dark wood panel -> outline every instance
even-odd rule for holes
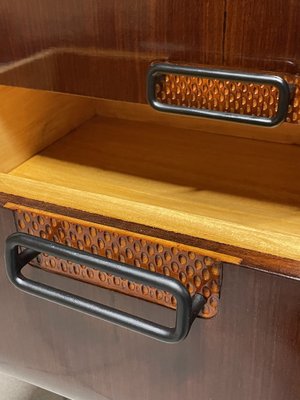
[[[146,72],[150,63],[156,60],[219,66],[223,65],[237,69],[271,70],[282,72],[298,73],[300,69],[299,64],[300,52],[299,48],[300,32],[298,25],[300,14],[300,3],[294,0],[265,0],[241,0],[234,2],[222,0],[152,1],[98,0],[33,0],[29,3],[21,0],[0,0],[0,35],[1,39],[0,60],[0,83],[5,84],[37,88],[121,100],[145,102],[145,92]]]
[[[186,341],[176,345],[166,345],[125,330],[22,293],[13,287],[7,280],[1,260],[0,279],[0,369],[21,378],[74,399],[98,400],[102,399],[125,400],[155,399],[160,400],[171,398],[175,400],[196,398],[218,400],[279,400],[296,399],[300,397],[300,382],[298,378],[300,365],[300,300],[299,281],[284,278],[240,267],[224,265],[224,282],[221,299],[221,309],[218,315],[210,320],[197,319]],[[50,274],[44,275],[43,271],[31,269],[32,277],[98,301],[102,301],[125,310],[168,323],[173,318],[173,312],[161,307],[87,285]],[[7,234],[15,230],[12,213],[3,209],[0,214],[1,219],[0,240],[2,245]]]
[[[212,64],[221,64],[223,55],[224,0],[162,0],[38,0],[27,2],[20,0],[0,0],[0,35],[1,39],[0,56],[0,83],[45,89],[132,101],[145,101],[145,85],[147,68],[152,60],[165,60]]]
[[[227,16],[226,21],[226,29],[224,59],[224,64],[228,66],[242,68],[252,68],[265,70],[284,71],[294,73],[299,73],[300,69],[300,45],[299,47],[300,35],[299,23],[300,15],[300,2],[296,0],[239,0],[237,1],[227,1],[226,12]]]

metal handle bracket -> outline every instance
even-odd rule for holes
[[[6,268],[9,279],[20,290],[69,308],[104,320],[161,341],[171,343],[182,341],[187,335],[194,320],[206,302],[202,295],[197,294],[192,298],[185,287],[178,281],[173,278],[128,265],[65,246],[57,243],[22,233],[15,233],[6,239]],[[151,286],[170,293],[176,298],[177,303],[175,327],[170,328],[121,311],[110,307],[26,278],[22,273],[22,268],[41,253],[45,253],[114,275],[143,284]],[[19,247],[23,248],[22,252],[19,252]]]
[[[279,76],[273,75],[252,73],[236,71],[207,69],[188,66],[184,66],[166,63],[158,63],[152,65],[148,71],[147,86],[147,96],[149,104],[157,110],[166,112],[217,119],[263,126],[270,127],[277,125],[284,121],[287,115],[290,99],[293,94],[293,87],[287,83],[284,79]],[[279,95],[277,111],[275,115],[270,118],[262,116],[235,113],[231,112],[192,107],[170,104],[159,101],[156,97],[156,83],[159,76],[168,75],[168,74],[221,80],[228,81],[247,82],[274,86],[278,89]]]

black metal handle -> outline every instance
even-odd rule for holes
[[[217,70],[175,65],[167,63],[159,63],[151,66],[148,73],[147,95],[149,104],[157,110],[174,113],[218,119],[264,126],[270,127],[277,125],[285,120],[287,115],[289,102],[292,92],[292,88],[285,80],[278,76],[273,75],[250,73],[234,71]],[[275,116],[271,118],[220,111],[216,110],[202,109],[171,104],[163,103],[156,99],[155,86],[157,77],[168,74],[183,75],[197,77],[203,77],[213,79],[229,80],[243,82],[248,82],[260,84],[265,84],[275,86],[279,92],[278,108]]]
[[[197,293],[192,299],[186,288],[178,280],[159,274],[94,255],[53,242],[22,233],[16,233],[6,238],[6,268],[9,279],[16,287],[28,293],[84,313],[110,322],[164,342],[174,343],[183,340],[187,335],[193,322],[205,303],[204,297]],[[139,283],[151,286],[168,292],[175,296],[177,303],[176,323],[173,328],[163,326],[104,305],[34,281],[24,277],[21,270],[26,264],[39,255],[40,253],[44,253],[80,264]],[[19,245],[23,248],[22,252],[19,252]]]

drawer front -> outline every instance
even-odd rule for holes
[[[2,38],[10,37],[9,41],[3,39],[1,44],[0,61],[3,66],[0,72],[0,83],[53,90],[71,93],[138,102],[145,102],[145,77],[148,65],[154,60],[163,60],[247,69],[272,70],[299,73],[299,33],[298,24],[300,12],[299,2],[292,0],[277,0],[276,5],[270,0],[240,1],[238,7],[233,3],[222,0],[187,0],[183,2],[179,0],[166,0],[163,4],[157,0],[136,2],[132,0],[118,0],[113,8],[105,0],[70,0],[63,4],[57,0],[53,2],[41,0],[38,8],[30,8],[22,1],[1,0]],[[17,24],[18,30],[12,29]]]
[[[3,22],[3,37],[10,37],[10,42],[3,40],[0,55],[0,62],[7,65],[0,73],[0,83],[16,85],[98,97],[140,102],[145,102],[145,77],[148,65],[154,59],[166,59],[173,58],[198,62],[200,58],[206,64],[221,64],[222,58],[224,11],[224,0],[204,0],[200,2],[195,0],[167,0],[163,4],[157,0],[137,2],[133,0],[119,0],[113,3],[102,0],[73,0],[62,3],[57,0],[53,3],[46,0],[39,1],[38,13],[34,8],[27,8],[22,1],[13,2],[2,0],[1,15]],[[18,33],[12,28],[18,20]]]
[[[206,303],[200,315],[205,318],[212,318],[217,312],[220,294],[222,275],[222,260],[217,254],[206,250],[136,233],[72,218],[56,214],[20,206],[15,206],[14,216],[18,232],[22,232],[94,254],[130,265],[175,278],[186,287],[190,295],[200,294],[205,297]],[[41,254],[32,264],[48,271],[91,284],[109,289],[171,308],[176,308],[176,299],[170,293],[126,280],[103,272],[99,272],[85,266],[69,261],[65,261],[46,254]]]
[[[170,346],[116,326],[26,294],[14,288],[7,279],[4,266],[1,261],[0,278],[0,316],[1,320],[0,341],[0,370],[75,400],[97,400],[101,399],[118,400],[163,399],[170,398],[176,400],[193,398],[235,400],[275,400],[296,399],[300,397],[299,372],[299,281],[224,263],[223,270],[222,300],[218,314],[211,320],[197,319],[186,341]],[[131,313],[141,313],[169,323],[171,310],[148,302],[142,302],[129,296],[123,296],[112,290],[101,290],[93,285],[85,285],[73,279],[65,279],[64,288],[97,301],[106,301]],[[3,255],[3,245],[8,235],[16,231],[11,210],[0,209],[0,220],[1,260]],[[45,279],[54,286],[60,286],[62,279],[58,274],[45,274],[40,268],[27,268],[33,280]]]

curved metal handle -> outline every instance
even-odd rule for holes
[[[284,121],[287,115],[289,102],[293,88],[285,80],[278,76],[263,74],[250,73],[234,71],[216,70],[176,65],[165,63],[151,65],[148,74],[147,95],[149,104],[157,110],[174,113],[218,119],[264,126],[270,127],[278,124]],[[261,84],[265,84],[276,87],[279,92],[278,108],[275,116],[271,118],[266,117],[235,113],[224,111],[196,108],[165,103],[158,101],[156,97],[156,84],[159,77],[167,74],[205,78],[236,81],[241,82],[247,82]]]
[[[16,233],[6,238],[6,268],[9,279],[18,288],[28,293],[84,313],[107,321],[164,342],[173,343],[183,340],[187,335],[193,322],[205,303],[204,297],[198,293],[192,299],[186,288],[178,280],[159,274],[94,255],[53,242],[22,233]],[[168,292],[175,296],[177,303],[176,323],[173,328],[163,326],[104,305],[26,278],[22,273],[22,268],[41,253],[45,253],[80,264],[139,283],[155,287]],[[25,249],[19,252],[19,246]]]

